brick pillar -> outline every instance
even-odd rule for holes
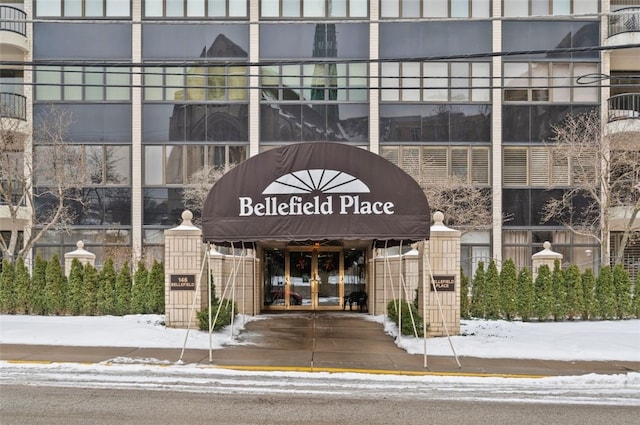
[[[71,252],[64,254],[65,262],[65,276],[69,277],[73,260],[74,259],[78,259],[82,265],[90,264],[94,267],[96,255],[84,249],[84,245],[83,241],[79,241],[76,243],[77,249]]]
[[[418,289],[419,307],[419,312],[429,325],[428,336],[446,336],[445,325],[450,335],[456,335],[460,333],[460,244],[461,232],[447,227],[443,223],[444,214],[437,211],[434,215],[434,224],[430,230],[430,239],[420,245],[421,252],[420,285]],[[426,283],[427,292],[426,301],[426,313],[423,304],[423,282]],[[435,283],[437,291],[431,286]]]
[[[204,248],[202,240],[202,230],[191,222],[193,215],[189,210],[182,212],[182,224],[177,227],[165,231],[165,322],[167,327],[182,328],[197,328],[198,323],[196,313],[207,305],[207,292],[206,279],[200,281]],[[195,310],[189,324],[189,319],[195,298]]]
[[[543,245],[544,249],[537,253],[532,255],[532,271],[533,279],[535,280],[538,274],[538,270],[540,266],[544,264],[548,265],[552,272],[554,268],[554,264],[556,259],[562,263],[563,255],[560,253],[552,251],[550,242],[545,241]]]

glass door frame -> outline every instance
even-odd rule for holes
[[[344,255],[342,247],[311,245],[310,246],[290,247],[286,248],[285,265],[285,309],[290,310],[318,311],[325,310],[340,310],[343,308],[344,296]],[[309,279],[311,304],[292,305],[290,301],[292,291],[291,268],[291,253],[302,252],[311,253],[310,275]],[[336,294],[337,304],[333,305],[320,305],[319,289],[319,254],[325,252],[334,252],[339,254],[338,275],[338,293]]]

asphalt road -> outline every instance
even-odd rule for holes
[[[378,398],[325,394],[306,394],[302,390],[298,394],[266,393],[254,394],[229,392],[229,394],[172,391],[170,387],[153,390],[110,389],[13,385],[1,385],[0,419],[3,425],[23,425],[66,424],[70,425],[121,424],[216,424],[305,425],[365,424],[404,425],[410,424],[537,425],[561,424],[566,425],[637,424],[640,416],[640,407],[572,404],[544,404],[508,401],[465,401],[432,399],[424,400],[414,397],[387,397]]]

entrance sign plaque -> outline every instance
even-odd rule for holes
[[[196,280],[194,274],[170,274],[170,290],[196,290]]]
[[[433,281],[431,284],[431,291],[446,291],[448,292],[455,291],[455,275],[433,275]]]

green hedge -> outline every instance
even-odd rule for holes
[[[415,335],[413,322],[415,320],[415,329],[420,337],[424,336],[423,329],[423,318],[418,314],[418,310],[415,304],[402,301],[402,305],[400,309],[402,313],[401,334],[404,335]],[[387,314],[390,320],[397,324],[398,321],[398,307],[400,300],[390,300],[387,305]],[[413,315],[413,321],[412,320]]]
[[[231,324],[231,320],[237,313],[237,306],[229,300],[223,298],[221,305],[220,312],[214,325],[212,330],[217,331],[230,324]],[[197,313],[198,322],[200,330],[208,332],[209,322],[209,310],[206,308]],[[212,304],[211,319],[212,320],[216,319],[216,312],[217,314],[219,304]]]

